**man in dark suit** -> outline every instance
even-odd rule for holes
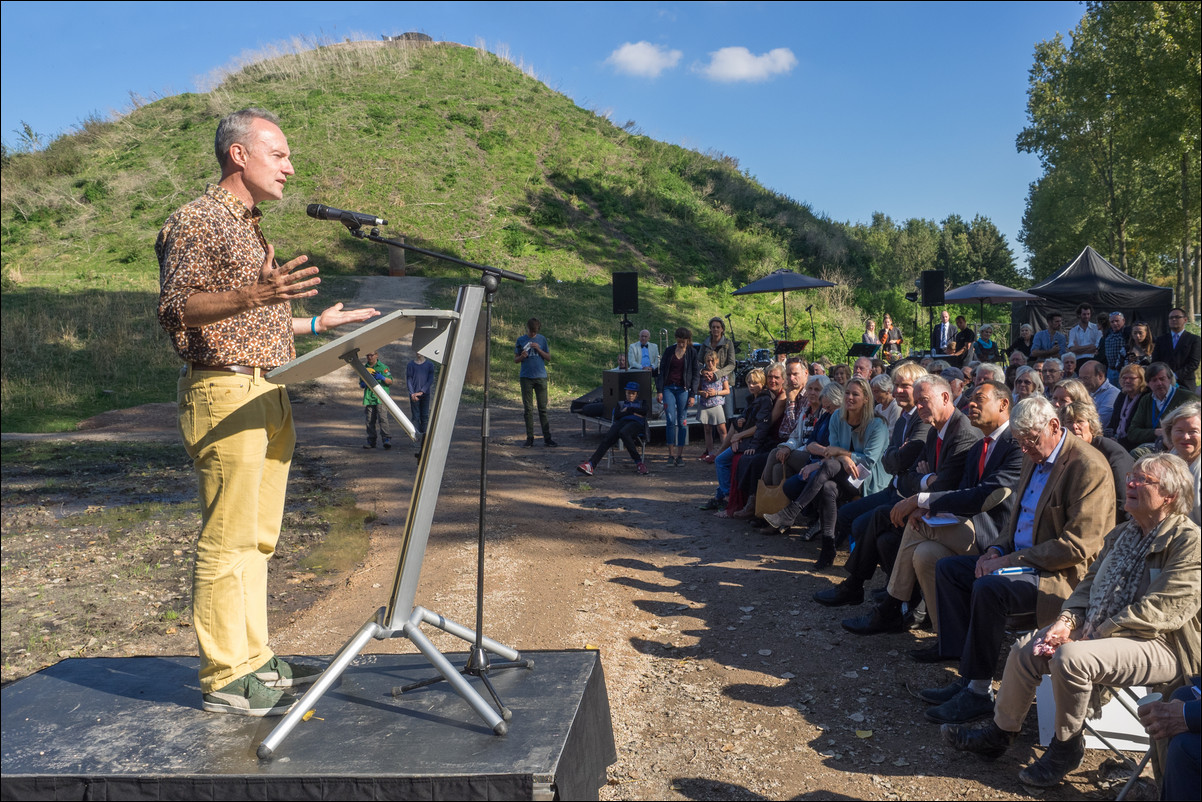
[[[836,524],[836,543],[842,543],[851,540],[858,542],[873,521],[875,511],[882,508],[886,511],[911,491],[907,489],[917,478],[911,479],[913,465],[922,457],[929,425],[915,413],[913,390],[915,382],[928,373],[918,363],[908,362],[895,367],[891,375],[894,384],[893,397],[902,410],[891,434],[890,445],[883,458],[885,469],[895,477],[889,487],[845,505],[839,509]]]
[[[928,374],[915,381],[913,390],[916,414],[929,426],[922,457],[897,486],[901,493],[894,503],[909,495],[925,491],[934,492],[954,489],[959,486],[968,452],[982,434],[953,406],[951,386],[941,377]],[[873,509],[872,517],[856,540],[854,548],[845,566],[850,576],[838,586],[814,594],[815,601],[828,606],[858,604],[863,599],[863,586],[873,575],[879,562],[888,573],[891,569],[901,537],[889,520],[890,506]],[[889,622],[890,628],[877,631],[899,631],[904,627],[901,619]]]
[[[944,310],[941,314],[941,323],[935,325],[931,330],[930,343],[930,350],[935,358],[945,358],[954,348],[956,329],[951,323],[948,311]]]
[[[1154,345],[1153,355],[1156,360],[1168,364],[1175,374],[1179,385],[1192,392],[1196,388],[1195,376],[1202,358],[1202,341],[1198,336],[1184,330],[1187,320],[1186,312],[1180,308],[1175,308],[1170,311],[1168,319],[1169,331],[1157,338]]]
[[[1018,402],[1011,423],[1013,435],[1026,456],[1016,494],[1016,507],[1004,537],[977,556],[950,556],[937,562],[936,573],[940,654],[960,657],[960,677],[947,686],[920,691],[919,697],[935,706],[926,710],[927,719],[941,723],[961,723],[992,714],[995,702],[991,684],[1009,616],[1034,613],[1036,628],[1051,624],[1101,548],[1105,535],[1113,528],[1115,513],[1115,485],[1105,457],[1062,427],[1052,404],[1042,397],[1034,397]]]
[[[938,627],[935,581],[935,564],[944,557],[969,553],[976,545],[981,551],[999,540],[1009,523],[1015,504],[1011,489],[1017,484],[1022,464],[1022,451],[1014,440],[1009,425],[1011,394],[1005,384],[989,380],[977,385],[972,391],[967,417],[983,436],[968,452],[958,488],[950,491],[918,493],[899,502],[889,513],[893,527],[904,531],[890,577],[887,596],[864,618],[844,622],[844,628],[856,634],[890,631],[903,616],[902,604],[915,601],[915,589],[920,586],[936,631]],[[956,515],[957,522],[932,527],[923,519],[928,515]],[[919,662],[933,662],[941,657],[936,647],[913,653]]]

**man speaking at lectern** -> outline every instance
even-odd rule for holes
[[[155,245],[162,283],[157,317],[186,365],[178,382],[179,429],[197,474],[202,518],[193,575],[193,624],[198,638],[203,706],[206,711],[258,716],[285,714],[296,700],[284,689],[313,681],[319,669],[279,661],[268,647],[266,584],[268,562],[278,540],[295,433],[286,388],[267,382],[263,374],[295,357],[294,334],[317,333],[378,315],[375,309],[345,310],[338,303],[311,318],[292,318],[290,303],[317,295],[317,267],[304,267],[306,255],[279,265],[259,226],[261,201],[281,199],[287,178],[294,174],[287,141],[273,114],[257,109],[245,109],[226,116],[218,125],[214,146],[221,171],[221,180],[167,219]]]

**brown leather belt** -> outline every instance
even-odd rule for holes
[[[269,371],[269,369],[238,365],[206,365],[198,363],[191,363],[191,367],[194,372],[200,371],[233,373],[238,374],[254,376],[257,370],[262,375]]]

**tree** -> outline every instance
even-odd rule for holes
[[[1175,279],[1180,304],[1196,307],[1199,233],[1199,128],[1202,73],[1199,56],[1202,4],[1185,2],[1092,2],[1072,36],[1071,48],[1059,37],[1037,44],[1028,87],[1028,126],[1017,136],[1017,149],[1038,154],[1046,173],[1030,190],[1021,239],[1032,253],[1036,276],[1063,251],[1079,252],[1085,244],[1094,244],[1128,274],[1137,265],[1150,281]]]

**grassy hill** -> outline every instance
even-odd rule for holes
[[[279,113],[298,169],[281,202],[267,204],[264,230],[282,258],[306,252],[327,278],[386,272],[385,248],[353,239],[339,225],[309,220],[304,207],[314,201],[381,214],[392,222],[384,233],[433,250],[523,273],[529,283],[503,287],[494,324],[497,391],[516,398],[516,381],[508,349],[527,316],[539,316],[557,354],[551,388],[560,401],[597,384],[597,369],[612,364],[621,348],[622,328],[610,313],[610,273],[637,270],[642,305],[634,323],[655,332],[686,324],[700,334],[709,316],[731,312],[739,338],[766,341],[756,317],[776,328],[781,320],[779,295],[731,299],[731,290],[783,266],[817,275],[855,248],[843,228],[753,181],[731,157],[705,155],[650,139],[583,108],[490,53],[462,46],[356,42],[279,55],[232,73],[212,92],[164,97],[112,122],[88,120],[41,151],[4,156],[0,218],[3,285],[2,426],[5,431],[64,429],[102,410],[173,398],[177,361],[154,318],[158,277],[152,244],[165,217],[219,177],[211,145],[216,122],[228,112],[253,104]],[[804,305],[815,300],[822,324],[836,322],[857,333],[860,321],[848,287],[791,297],[789,319],[801,324]],[[437,302],[449,303],[454,285],[475,276],[409,254],[410,272],[447,279]],[[354,293],[350,282],[326,283],[323,304]],[[825,351],[843,351],[833,330],[821,335]]]

